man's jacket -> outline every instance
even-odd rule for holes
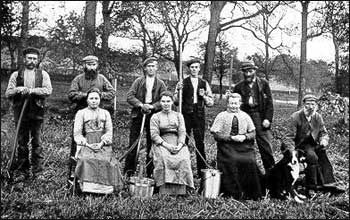
[[[134,81],[129,90],[127,93],[127,101],[132,107],[131,115],[133,118],[142,115],[141,111],[141,107],[138,106],[142,103],[145,104],[146,88],[146,77],[144,76],[140,76]],[[149,104],[152,104],[154,108],[153,112],[156,112],[161,110],[160,101],[160,95],[162,92],[167,90],[165,83],[160,79],[156,76],[155,78],[152,90],[152,101],[153,102]]]
[[[315,112],[311,117],[310,123],[308,121],[302,108],[301,110],[294,112],[290,117],[287,123],[287,130],[282,139],[285,148],[293,150],[293,149],[302,147],[304,141],[306,141],[311,135],[316,144],[319,144],[322,139],[326,139],[328,141],[329,137],[322,117],[319,113]]]
[[[262,120],[266,119],[270,121],[271,124],[272,122],[274,109],[273,108],[273,101],[270,87],[268,81],[264,79],[257,77],[256,78],[256,82],[258,89],[258,111],[260,114]],[[249,87],[244,80],[235,85],[233,92],[238,93],[242,96],[242,101],[247,99],[249,95],[250,91],[249,92]],[[249,106],[243,102],[241,109],[246,112],[249,113]]]

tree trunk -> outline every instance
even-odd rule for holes
[[[17,69],[16,68],[15,55],[15,51],[16,47],[11,44],[16,44],[10,41],[6,41],[9,49],[11,60],[11,67],[10,65],[11,70]]]
[[[84,28],[85,26],[84,34],[84,38],[86,47],[85,48],[85,52],[88,54],[93,54],[95,53],[96,33],[95,35],[96,17],[96,9],[97,1],[86,1],[86,5],[84,21]]]
[[[111,20],[110,16],[111,14],[111,10],[109,10],[109,5],[110,1],[102,1],[102,5],[103,23],[103,33],[101,37],[102,39],[102,47],[101,62],[101,66],[102,74],[103,74],[108,77],[109,77],[109,73],[108,75],[109,70],[107,67],[109,50],[108,41],[110,35],[111,29]]]
[[[266,79],[269,80],[269,66],[268,68],[269,54],[268,39],[267,40],[266,38],[267,42],[265,45],[265,60],[264,64],[265,74]]]
[[[302,99],[304,94],[305,86],[304,76],[306,63],[307,47],[307,27],[308,9],[309,1],[301,1],[302,7],[302,25],[301,42],[301,46],[300,65],[299,80],[298,103],[297,108],[300,109],[302,105]]]
[[[341,85],[342,81],[342,77],[340,77],[339,66],[339,45],[337,41],[335,36],[333,34],[333,42],[335,50],[335,82],[336,92],[340,94],[342,94],[342,87]]]
[[[209,28],[208,39],[206,47],[205,56],[205,61],[203,74],[203,78],[209,82],[207,83],[211,83],[213,68],[214,61],[215,55],[216,39],[220,31],[220,15],[223,8],[226,3],[225,1],[211,1],[210,12],[211,17],[209,23]]]
[[[265,28],[264,32],[265,34],[264,38],[265,36],[265,60],[264,64],[265,74],[266,79],[269,80],[269,71],[268,67],[269,55],[269,39],[268,28],[269,22],[267,17],[263,16],[264,30]]]
[[[21,30],[20,37],[20,41],[18,49],[18,56],[17,63],[18,63],[17,67],[21,67],[19,66],[23,65],[23,50],[27,45],[28,36],[29,26],[29,1],[22,1],[22,7],[23,7],[22,11]]]

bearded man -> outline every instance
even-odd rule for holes
[[[275,161],[273,155],[273,151],[271,141],[272,140],[271,125],[273,118],[273,101],[270,87],[268,81],[264,79],[257,76],[256,75],[257,66],[255,66],[254,62],[250,60],[244,61],[241,65],[241,69],[243,73],[244,79],[236,85],[233,90],[234,93],[239,93],[242,98],[242,102],[241,109],[247,113],[252,119],[256,128],[256,140],[263,164],[265,171],[272,168],[275,164]]]
[[[98,66],[98,57],[90,55],[83,58],[84,66],[84,73],[80,74],[74,78],[72,82],[68,93],[68,97],[72,103],[76,103],[75,112],[88,106],[86,101],[87,95],[87,91],[94,87],[99,89],[102,95],[101,98],[101,107],[104,107],[105,104],[112,101],[115,95],[115,91],[112,85],[105,76],[97,72]]]

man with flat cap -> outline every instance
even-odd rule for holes
[[[129,139],[129,149],[137,139],[139,135],[141,127],[142,122],[143,114],[146,114],[145,125],[147,145],[147,157],[146,164],[148,164],[147,168],[147,176],[151,178],[153,171],[153,165],[154,164],[150,163],[151,159],[149,155],[151,148],[152,142],[150,134],[150,119],[153,114],[161,110],[160,101],[160,95],[162,92],[167,90],[165,83],[157,77],[158,61],[157,57],[149,57],[143,61],[143,65],[144,75],[137,78],[133,83],[127,93],[127,102],[132,106],[131,115],[131,123]],[[124,173],[129,176],[133,174],[136,169],[135,165],[136,157],[136,146],[127,156],[125,160]]]
[[[32,173],[34,177],[40,174],[43,169],[43,149],[41,143],[41,131],[44,119],[44,110],[45,100],[52,92],[52,88],[50,78],[48,73],[38,67],[40,53],[38,49],[30,47],[23,50],[24,62],[24,66],[19,68],[19,70],[14,72],[10,77],[5,96],[13,101],[14,118],[16,126],[19,122],[19,117],[23,107],[25,100],[28,100],[22,118],[18,134],[18,152],[17,159],[14,166],[11,168],[18,170],[20,174],[18,178],[25,181],[30,175],[30,161],[32,168]],[[30,135],[31,137],[31,154],[29,154],[29,147]],[[29,155],[31,155],[31,159],[29,159]]]
[[[76,76],[73,80],[71,84],[70,88],[68,92],[68,97],[70,101],[76,104],[74,111],[74,115],[79,110],[84,108],[88,106],[86,100],[87,96],[87,92],[92,88],[98,88],[101,92],[101,108],[107,108],[106,106],[111,103],[114,97],[116,92],[112,85],[106,77],[102,74],[98,73],[98,57],[91,55],[87,55],[89,56],[84,57],[82,61],[83,61],[84,72]],[[72,140],[71,151],[70,155],[71,157],[75,155],[76,148],[76,144],[73,137],[73,130],[72,132]],[[72,175],[72,163],[70,163],[70,168],[69,179]]]
[[[175,104],[177,104],[179,99],[178,92],[181,88],[183,89],[182,96],[182,109],[181,111],[184,117],[185,122],[186,132],[190,136],[192,131],[193,133],[196,147],[200,153],[202,157],[201,158],[196,150],[197,174],[200,179],[201,177],[201,170],[206,169],[205,162],[206,158],[204,142],[205,126],[205,107],[213,106],[214,102],[212,92],[209,83],[205,80],[198,77],[199,71],[200,73],[201,61],[198,59],[190,59],[186,64],[190,71],[190,75],[184,79],[182,85],[179,81],[175,88],[174,98]],[[188,138],[186,138],[186,144],[188,144]]]
[[[263,164],[265,171],[272,168],[274,166],[275,162],[273,155],[273,153],[271,141],[272,137],[271,130],[271,125],[273,118],[273,103],[271,91],[268,81],[262,78],[259,78],[256,74],[257,68],[252,60],[248,60],[241,63],[241,70],[243,73],[244,79],[234,86],[233,91],[235,93],[239,93],[242,98],[242,102],[241,109],[247,113],[252,119],[256,128],[256,140]]]
[[[332,166],[326,154],[326,148],[329,144],[329,136],[322,117],[317,111],[317,98],[312,94],[306,94],[303,98],[303,108],[293,113],[290,117],[287,123],[287,128],[285,133],[282,138],[281,151],[298,149],[301,150],[306,158],[307,167],[305,169],[305,182],[306,192],[308,196],[312,196],[317,190],[329,191],[335,193],[345,192],[344,190],[336,186]]]

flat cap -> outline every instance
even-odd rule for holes
[[[197,58],[193,58],[195,59],[192,59],[186,62],[186,66],[189,67],[194,63],[201,63],[201,60]]]
[[[93,55],[89,55],[85,57],[81,60],[84,62],[98,62],[98,57],[97,57]]]
[[[306,94],[303,98],[303,102],[310,101],[317,101],[318,100],[317,97],[312,94]]]
[[[39,56],[40,55],[40,51],[36,48],[32,47],[27,47],[29,48],[25,48],[23,51],[23,55],[25,56],[27,54],[37,54]]]
[[[144,67],[148,64],[155,61],[159,61],[158,60],[156,57],[150,57],[146,58],[143,62],[143,65]]]
[[[246,61],[241,62],[241,70],[244,71],[242,70],[254,69],[258,69],[257,65],[256,67],[253,61],[249,60],[248,60]]]

